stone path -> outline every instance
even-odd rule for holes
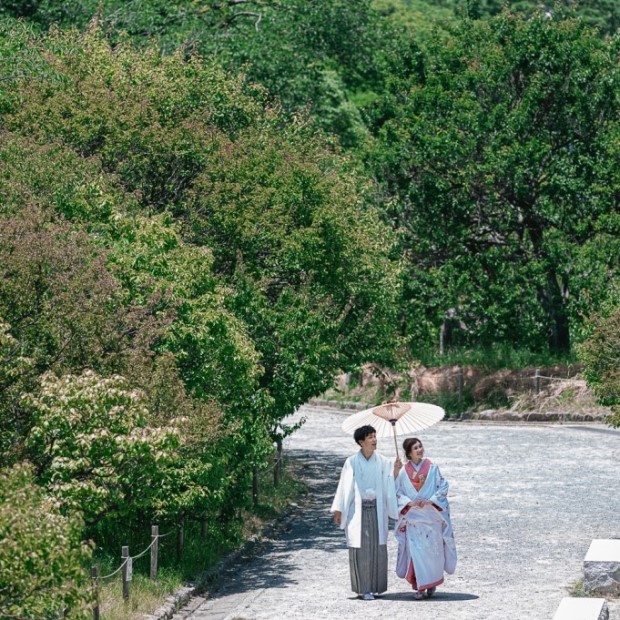
[[[187,617],[191,620],[342,619],[391,619],[415,614],[416,620],[543,620],[552,618],[562,598],[581,576],[583,559],[593,538],[620,538],[620,433],[602,426],[444,422],[418,434],[426,446],[426,455],[438,464],[450,484],[450,497],[459,561],[456,571],[437,592],[435,598],[425,601],[413,601],[408,584],[390,572],[388,593],[371,603],[358,600],[349,589],[348,562],[343,533],[333,526],[328,511],[344,458],[357,449],[351,438],[340,433],[344,413],[320,408],[303,408],[295,418],[305,414],[307,422],[298,433],[286,441],[287,454],[300,459],[312,485],[308,506],[288,521],[274,540],[267,541],[260,554],[240,563],[221,577],[214,591]],[[379,450],[390,457],[394,451],[393,440],[381,440]],[[610,602],[610,619],[620,620],[620,602]],[[395,558],[395,545],[391,534],[388,550],[391,566]]]

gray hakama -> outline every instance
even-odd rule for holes
[[[376,500],[369,501],[365,500],[362,503],[362,521],[361,544],[360,548],[349,547],[349,561],[352,590],[358,594],[371,593],[381,594],[387,590],[387,545],[379,545],[378,523],[376,507]]]

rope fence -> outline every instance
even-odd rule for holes
[[[103,580],[110,579],[122,571],[122,584],[123,598],[128,601],[129,595],[129,583],[132,579],[133,573],[133,561],[145,556],[150,551],[151,562],[150,565],[150,580],[157,581],[159,540],[175,533],[177,534],[177,553],[182,552],[183,531],[182,527],[164,534],[159,534],[159,529],[156,524],[151,527],[151,543],[143,551],[133,556],[129,556],[129,546],[122,546],[121,558],[122,562],[114,571],[106,575],[99,576],[99,567],[95,565],[91,567],[91,578],[93,582],[94,594],[93,620],[100,620],[99,593],[99,583]]]
[[[535,369],[534,375],[529,378],[534,382],[534,387],[536,394],[540,393],[542,386],[542,381],[569,382],[574,381],[574,378],[548,376],[541,374],[540,369]],[[465,380],[463,368],[459,368],[456,372],[456,387],[459,400],[463,401],[464,394]]]

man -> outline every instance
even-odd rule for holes
[[[403,465],[398,457],[394,462],[376,452],[377,440],[375,429],[368,424],[355,430],[354,439],[361,449],[357,453],[347,458],[343,467],[335,497],[331,509],[336,524],[345,531],[346,539],[349,550],[349,562],[352,590],[365,600],[373,600],[375,595],[387,591],[387,546],[389,518],[398,519],[398,511],[394,480]]]

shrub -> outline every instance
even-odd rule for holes
[[[32,468],[25,463],[0,471],[0,617],[8,619],[35,620],[58,618],[90,618],[91,612],[86,606],[90,598],[89,579],[83,567],[91,556],[90,546],[80,542],[81,523],[74,516],[63,516],[54,502],[44,496],[40,488],[34,484]]]
[[[611,311],[596,316],[590,320],[591,336],[578,347],[578,354],[584,365],[584,373],[587,381],[602,404],[611,408],[612,413],[607,419],[609,424],[616,427],[620,427],[620,305],[616,305]]]

